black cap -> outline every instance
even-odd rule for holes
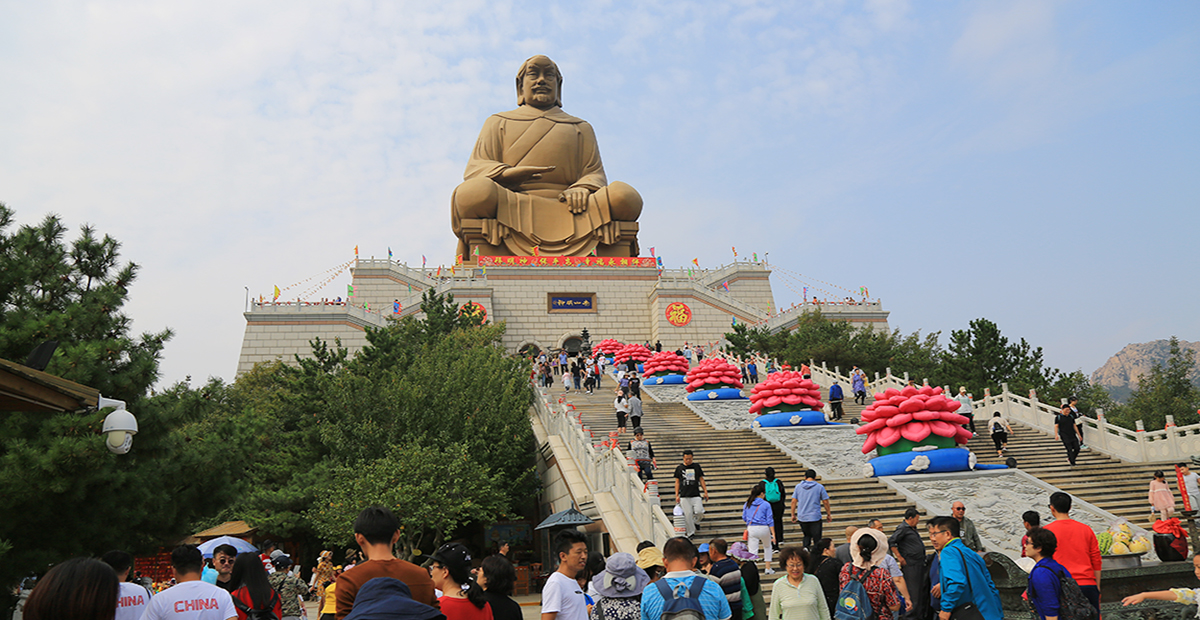
[[[464,545],[457,543],[448,543],[440,547],[432,554],[430,559],[439,563],[449,568],[459,568],[465,571],[470,571],[472,558],[469,550]]]

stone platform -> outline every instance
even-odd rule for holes
[[[330,342],[336,337],[353,353],[365,345],[365,328],[386,326],[388,318],[419,315],[422,292],[432,289],[441,294],[452,294],[459,305],[469,302],[482,306],[488,321],[503,321],[508,325],[503,344],[512,353],[540,350],[580,350],[582,329],[587,328],[594,341],[609,337],[625,342],[660,342],[670,350],[688,344],[705,345],[721,341],[734,322],[771,327],[778,318],[767,263],[737,262],[708,270],[657,270],[654,258],[582,257],[484,257],[483,266],[463,265],[452,270],[418,269],[391,260],[359,259],[351,270],[355,294],[343,303],[268,302],[255,304],[244,314],[247,324],[237,372],[246,373],[255,363],[277,359],[288,362],[309,352],[309,341],[317,336]],[[887,314],[878,303],[842,307],[835,305],[821,307],[827,317],[887,330]]]

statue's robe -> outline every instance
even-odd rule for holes
[[[544,111],[530,106],[522,106],[514,110],[493,115],[485,122],[464,174],[465,181],[456,191],[452,203],[452,229],[461,239],[461,220],[470,217],[483,220],[483,230],[490,245],[507,247],[514,255],[531,255],[535,246],[545,255],[583,256],[600,244],[614,244],[619,232],[613,220],[636,220],[642,202],[634,189],[623,183],[608,185],[593,129],[587,122],[567,114],[557,107]],[[515,186],[503,186],[496,180],[503,170],[518,166],[555,166],[554,170]],[[584,188],[592,193],[585,211],[573,215],[567,203],[558,200],[558,196],[567,188]],[[487,195],[486,204],[471,204],[459,195]],[[480,191],[483,180],[490,180],[495,187]]]

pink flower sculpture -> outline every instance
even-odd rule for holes
[[[609,338],[601,341],[593,347],[593,356],[600,355],[608,356],[617,353],[624,345],[617,340]]]
[[[743,388],[740,371],[738,367],[720,358],[706,358],[695,367],[687,371],[686,378],[687,384],[686,391],[691,392],[698,390],[729,387]]]
[[[623,363],[630,359],[640,362],[645,362],[649,360],[651,356],[651,351],[643,345],[634,343],[626,345],[614,354],[614,363],[619,364]]]
[[[863,454],[878,449],[880,455],[909,450],[917,446],[952,447],[956,444],[966,444],[972,436],[971,432],[962,426],[968,422],[968,418],[954,413],[962,404],[944,395],[942,388],[908,386],[899,390],[892,388],[874,395],[875,402],[863,410],[861,417],[863,424],[856,432],[867,436],[862,449]]]
[[[683,357],[669,351],[655,352],[643,366],[643,376],[648,378],[654,376],[673,374],[684,374],[688,372],[688,361]]]
[[[764,381],[755,385],[750,396],[751,404],[749,413],[760,415],[773,411],[822,410],[825,404],[820,400],[820,387],[809,379],[804,379],[799,371],[780,371],[768,375]]]

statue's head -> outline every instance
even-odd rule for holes
[[[537,55],[526,60],[522,65],[516,77],[516,86],[518,97],[518,105],[528,105],[541,109],[548,109],[555,106],[562,107],[561,99],[562,77],[556,64],[550,59],[543,55]]]

